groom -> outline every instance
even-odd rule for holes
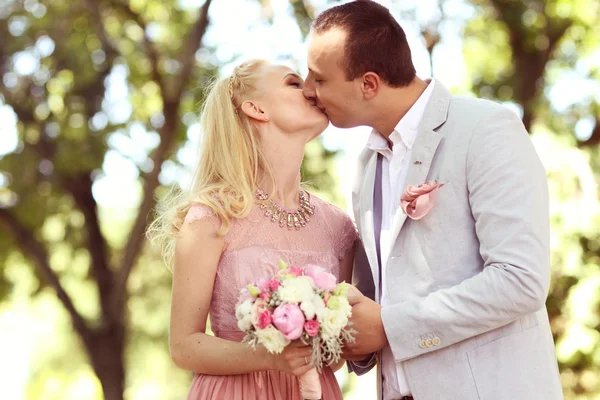
[[[454,97],[438,80],[423,81],[416,76],[405,34],[386,8],[371,1],[358,0],[325,10],[314,22],[309,42],[309,71],[304,90],[329,117],[333,125],[344,128],[366,125],[374,128],[359,161],[358,174],[353,192],[354,213],[364,246],[356,257],[355,283],[365,295],[353,308],[354,327],[359,332],[356,343],[348,346],[346,357],[352,370],[361,375],[377,363],[380,373],[379,397],[388,400],[406,399],[427,400],[553,400],[562,398],[558,368],[545,304],[550,278],[548,193],[545,171],[519,118],[510,110],[487,100]]]

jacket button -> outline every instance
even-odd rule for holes
[[[419,343],[419,347],[423,349],[427,347],[426,345],[426,341],[425,340],[421,340]]]
[[[432,340],[432,344],[435,346],[437,346],[441,344],[441,341],[439,337],[434,337]]]
[[[426,347],[428,347],[429,348],[433,346],[432,339],[428,339],[425,341]]]

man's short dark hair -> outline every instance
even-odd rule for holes
[[[318,34],[337,28],[342,29],[347,35],[342,63],[342,67],[345,71],[347,80],[352,80],[367,72],[376,72],[387,85],[394,87],[400,87],[407,86],[414,78],[416,73],[412,61],[411,52],[404,31],[387,8],[370,0],[358,0],[324,10],[312,24],[312,31]]]

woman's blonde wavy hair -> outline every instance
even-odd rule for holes
[[[257,82],[260,68],[267,63],[262,60],[250,60],[236,67],[230,77],[214,81],[210,88],[201,110],[202,139],[199,164],[193,178],[191,190],[187,193],[174,185],[165,198],[158,202],[156,209],[156,218],[149,227],[146,234],[152,243],[160,248],[165,263],[171,270],[175,246],[175,238],[182,226],[187,213],[193,203],[199,203],[207,206],[221,219],[221,226],[217,233],[221,237],[228,232],[232,219],[244,218],[249,214],[254,203],[256,185],[260,174],[264,174],[276,187],[271,169],[260,147],[256,130],[251,121],[241,110],[241,104],[257,92]]]

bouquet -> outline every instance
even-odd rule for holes
[[[354,331],[350,328],[349,319],[352,309],[347,297],[348,286],[344,282],[337,284],[335,276],[316,265],[309,265],[304,268],[289,266],[280,260],[280,269],[275,276],[265,277],[243,289],[236,310],[238,326],[246,335],[243,341],[253,346],[260,343],[271,353],[281,353],[291,341],[299,339],[305,344],[312,347],[311,364],[316,367],[299,377],[303,399],[320,399],[321,393],[319,374],[324,364],[328,365],[339,361],[344,342],[354,342]]]

